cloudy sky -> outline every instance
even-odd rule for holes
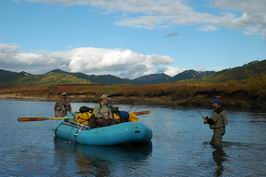
[[[172,76],[186,69],[205,70],[219,70],[242,65],[251,61],[266,59],[266,1],[261,0],[151,0],[18,0],[0,0],[0,68],[15,71],[25,71],[36,74],[48,72],[53,69],[60,69],[72,72],[82,72],[88,74],[111,74],[125,78],[133,78],[143,75],[163,72]]]

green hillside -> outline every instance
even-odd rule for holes
[[[246,64],[242,66],[229,69],[226,69],[219,72],[217,72],[206,77],[202,79],[201,80],[201,81],[214,82],[218,82],[237,81],[241,81],[255,77],[260,77],[260,75],[265,74],[266,74],[266,60],[262,60],[264,61],[256,61]]]
[[[39,79],[40,79],[38,83],[41,84],[49,85],[68,84],[87,84],[91,83],[90,81],[76,77],[71,73],[66,72],[59,70],[54,70],[42,75],[41,74]]]
[[[19,73],[15,72],[8,71],[0,69],[0,85],[3,84],[12,84],[16,81],[18,76],[19,76]]]
[[[59,73],[49,73],[45,75],[43,75],[41,76],[39,82],[41,84],[45,84],[49,85],[51,84],[55,85],[60,84],[87,84],[92,83],[86,80],[82,79],[81,79],[69,74]]]
[[[91,82],[87,80],[76,77],[71,74],[66,72],[56,71],[52,71],[45,74],[38,75],[34,75],[23,72],[20,73],[12,72],[1,70],[0,85],[12,85],[21,84],[25,85],[30,84],[30,85],[37,84],[49,85],[68,84],[90,84]]]
[[[94,83],[101,84],[123,84],[130,83],[132,82],[128,79],[125,79],[114,76],[109,74],[107,75],[87,75],[83,73],[73,73],[73,77],[74,76],[78,78],[83,79],[90,81]]]

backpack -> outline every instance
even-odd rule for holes
[[[93,112],[93,108],[92,108],[85,106],[81,106],[79,109],[79,113],[91,112],[92,113]]]
[[[114,118],[120,122],[120,123],[124,122],[128,122],[129,120],[130,115],[129,114],[127,111],[118,111],[114,113],[112,114],[114,114]]]

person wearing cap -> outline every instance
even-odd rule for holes
[[[100,103],[95,105],[93,113],[95,117],[96,118],[92,121],[96,121],[94,123],[90,123],[92,127],[97,127],[97,126],[101,127],[115,124],[116,122],[113,116],[112,109],[111,111],[110,99],[107,94],[103,94],[100,98],[99,102]]]
[[[228,123],[226,115],[226,113],[223,108],[222,105],[222,101],[217,97],[216,97],[211,100],[212,106],[214,109],[213,114],[212,112],[211,117],[205,117],[204,120],[204,124],[208,124],[211,129],[213,129],[213,134],[211,139],[210,144],[214,146],[221,146],[222,144],[222,140],[224,133],[225,135],[225,130],[226,126]]]
[[[54,106],[55,116],[56,117],[62,117],[66,116],[68,112],[71,112],[71,106],[70,101],[67,97],[68,94],[64,92],[63,92],[60,97],[56,102]]]

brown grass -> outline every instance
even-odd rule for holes
[[[174,106],[178,105],[191,106],[205,106],[209,105],[209,100],[214,96],[219,96],[224,100],[225,105],[234,107],[257,108],[266,109],[266,77],[261,78],[255,78],[251,80],[247,80],[244,82],[238,82],[234,81],[220,84],[214,83],[187,83],[165,84],[139,85],[99,85],[95,84],[77,85],[71,85],[43,86],[39,85],[25,86],[21,85],[0,87],[0,97],[5,98],[28,99],[49,100],[54,100],[63,92],[69,92],[71,100],[75,101],[96,102],[101,94],[108,93],[117,103],[140,104],[146,104],[169,105]]]

